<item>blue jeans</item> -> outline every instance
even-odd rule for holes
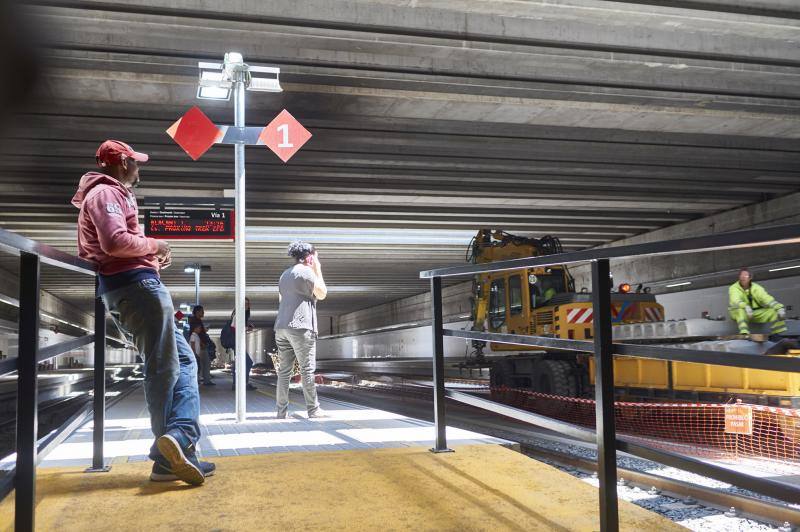
[[[157,439],[168,432],[176,438],[184,449],[192,453],[200,436],[199,419],[199,395],[197,383],[197,364],[193,353],[182,333],[174,325],[174,311],[170,294],[159,279],[146,279],[136,283],[108,292],[102,296],[107,308],[122,330],[133,337],[133,341],[144,361],[144,390],[153,433]],[[150,458],[155,460],[161,457],[154,441],[150,451]]]
[[[246,353],[246,362],[245,367],[246,373],[245,377],[246,383],[249,383],[249,380],[252,367],[254,363],[249,353]],[[235,387],[236,377],[236,372],[235,368],[237,359],[235,349],[231,351],[233,351],[234,361],[232,372],[233,382]]]

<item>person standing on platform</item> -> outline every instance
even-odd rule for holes
[[[202,383],[205,385],[215,385],[212,379],[211,370],[211,349],[213,342],[208,334],[203,320],[204,316],[204,307],[201,305],[195,305],[192,310],[192,315],[188,318],[189,332],[189,343],[195,354],[198,364],[198,380],[202,375]],[[195,351],[195,345],[192,339],[196,334],[199,341],[199,348]]]
[[[155,462],[151,474],[151,480],[181,480],[194,485],[202,484],[216,469],[213,463],[198,461],[194,448],[200,436],[199,422],[199,396],[197,382],[197,366],[194,355],[182,333],[174,324],[175,313],[170,294],[160,280],[159,272],[170,265],[171,253],[169,245],[164,241],[146,237],[138,221],[138,208],[133,189],[139,182],[139,165],[149,160],[146,154],[136,152],[126,143],[107,139],[96,151],[96,162],[103,172],[89,172],[82,177],[71,203],[80,209],[78,220],[78,247],[80,257],[98,265],[98,292],[115,321],[130,336],[144,361],[144,390],[153,434],[157,437],[148,454]]]
[[[781,339],[780,334],[787,331],[785,320],[785,307],[771,296],[762,286],[752,281],[752,274],[746,269],[741,269],[738,280],[729,287],[729,310],[731,319],[737,322],[739,334],[750,335],[749,323],[771,323],[771,329],[770,340],[777,341]]]
[[[327,292],[317,251],[311,244],[295,241],[288,246],[288,255],[295,259],[295,264],[284,271],[279,280],[279,310],[274,327],[279,364],[276,395],[277,419],[287,418],[289,382],[295,358],[300,368],[302,386],[309,418],[325,417],[325,413],[320,409],[315,383],[317,326],[316,301],[326,299]]]
[[[198,376],[198,382],[202,379],[202,385],[215,385],[212,379],[210,371],[210,361],[208,355],[208,350],[203,339],[203,333],[204,329],[202,324],[194,320],[192,327],[189,343],[195,355],[199,367]]]
[[[231,388],[235,390],[236,376],[236,372],[235,368],[237,363],[236,361],[235,334],[235,309],[231,315],[229,326],[231,329],[234,347],[232,349],[234,354],[232,375],[233,381]],[[256,390],[257,388],[249,382],[251,370],[253,365],[253,361],[245,346],[244,350],[246,354],[245,368],[246,374],[245,378],[247,390]],[[250,320],[251,315],[250,302],[249,298],[245,298],[245,313],[246,333],[251,333],[254,329],[254,328]]]

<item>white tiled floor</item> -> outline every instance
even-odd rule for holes
[[[432,446],[434,437],[434,429],[431,423],[332,399],[321,398],[321,405],[330,418],[307,420],[301,391],[297,387],[292,389],[289,417],[283,421],[275,418],[274,386],[258,384],[260,390],[247,392],[248,420],[241,424],[236,422],[234,412],[234,396],[229,375],[220,374],[216,376],[217,387],[201,386],[201,439],[199,443],[200,455],[206,457],[321,450],[340,450],[423,445]],[[105,455],[110,462],[146,460],[152,438],[143,393],[140,388],[107,411]],[[91,423],[87,423],[41,462],[43,467],[89,465],[92,459]],[[455,428],[447,427],[448,445],[484,443],[508,443],[502,440]]]

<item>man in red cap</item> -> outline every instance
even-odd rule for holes
[[[158,481],[179,479],[194,485],[202,484],[215,470],[214,464],[198,461],[195,452],[195,446],[200,436],[197,367],[193,352],[174,322],[174,310],[170,294],[160,280],[159,271],[170,265],[170,248],[167,242],[146,237],[138,222],[138,206],[132,189],[139,183],[139,164],[147,162],[148,156],[119,141],[107,139],[97,150],[96,161],[102,172],[88,172],[81,179],[71,203],[80,209],[78,224],[79,256],[98,265],[98,291],[114,319],[131,336],[144,362],[144,390],[151,421],[151,428],[156,438],[149,456],[155,461],[150,479]]]

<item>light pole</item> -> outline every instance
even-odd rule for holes
[[[245,145],[249,144],[245,119],[245,90],[268,92],[282,92],[278,78],[279,68],[251,66],[245,63],[241,54],[236,52],[228,52],[225,56],[222,64],[199,62],[200,76],[197,97],[205,99],[216,99],[229,100],[232,91],[234,96],[234,128],[238,134],[238,138],[234,143],[235,155],[235,325],[236,364],[238,368],[235,385],[236,393],[236,420],[244,423],[246,415],[246,317],[245,313],[246,279],[245,245],[246,231],[245,202]],[[255,77],[252,73],[266,73],[269,77]]]
[[[204,265],[197,263],[192,264],[187,264],[184,268],[185,273],[194,273],[195,291],[195,306],[200,305],[200,279],[201,271],[210,271],[212,267],[208,265]]]

